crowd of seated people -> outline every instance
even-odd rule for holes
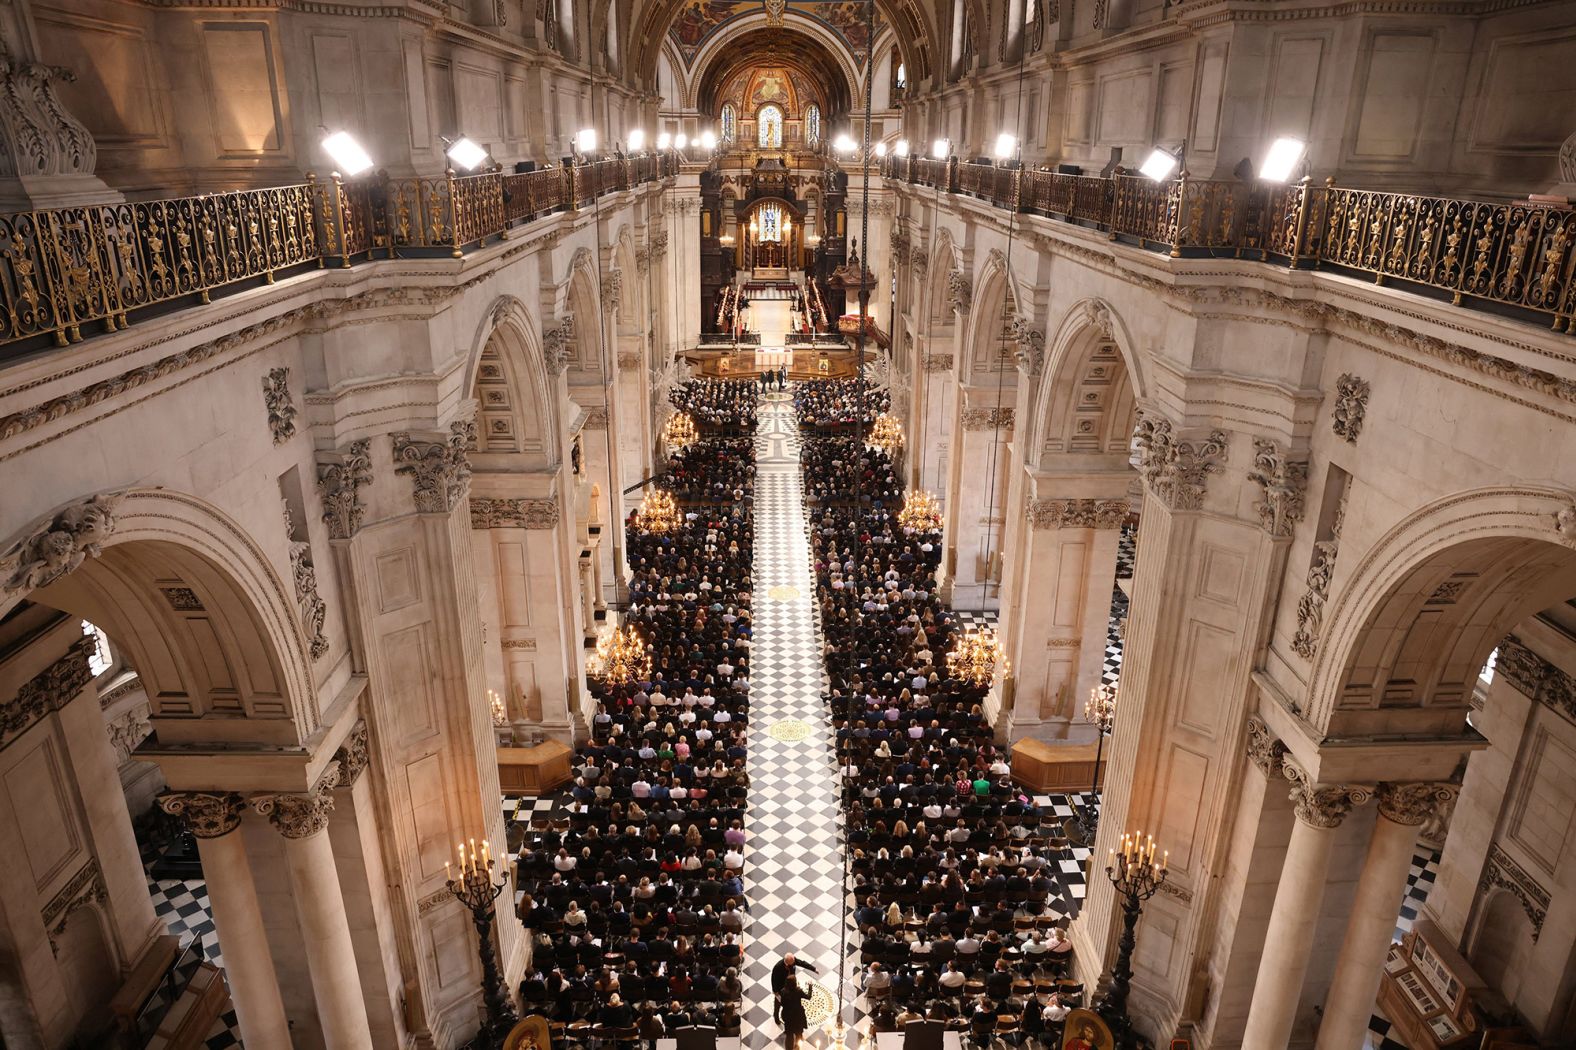
[[[669,396],[670,403],[679,411],[689,414],[698,424],[710,424],[728,431],[753,435],[757,419],[757,395],[754,385],[748,381],[700,378],[683,384],[672,391]]]
[[[902,484],[889,456],[881,450],[868,447],[851,437],[816,434],[812,432],[804,438],[801,447],[801,461],[804,472],[804,499],[811,505],[850,505],[857,499],[865,505],[895,506],[901,503]]]
[[[854,425],[858,416],[859,391],[863,384],[865,390],[865,421],[870,422],[879,414],[890,410],[890,394],[885,389],[862,383],[857,379],[815,379],[796,383],[794,403],[801,427],[823,427]]]
[[[689,1024],[715,1025],[721,1034],[738,1034],[743,965],[746,769],[751,622],[753,526],[750,500],[735,500],[731,490],[715,501],[687,505],[683,526],[668,534],[643,531],[631,518],[627,531],[631,600],[623,621],[645,641],[652,672],[642,680],[617,685],[591,677],[596,703],[589,741],[576,751],[568,813],[529,834],[517,859],[518,912],[533,937],[533,962],[519,989],[523,1007],[565,1025],[567,1038],[652,1039]],[[721,465],[729,478],[754,472],[750,442],[713,441],[713,455],[751,461]],[[726,392],[713,392],[712,406],[730,403]]]
[[[943,546],[939,531],[913,532],[898,524],[895,498],[882,507],[823,505],[810,514],[812,553],[825,642],[829,710],[843,777],[842,792],[865,988],[878,1030],[921,1015],[973,1032],[983,1045],[999,1035],[1055,1041],[1068,1008],[1081,1004],[1083,989],[1066,978],[1071,951],[1057,909],[1059,864],[1072,856],[1049,818],[1012,781],[1006,752],[996,746],[983,703],[986,687],[949,674],[945,658],[961,628],[934,591]],[[823,475],[837,466],[817,460],[805,489],[846,484]]]
[[[670,457],[669,473],[662,483],[680,499],[689,502],[749,502],[753,500],[756,467],[753,455],[753,439],[748,437],[705,437]]]

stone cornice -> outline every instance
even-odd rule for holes
[[[93,639],[84,637],[75,642],[62,657],[21,686],[14,697],[0,704],[0,749],[4,748],[39,721],[67,704],[77,696],[93,680],[87,659],[94,645]]]
[[[1500,643],[1494,671],[1518,691],[1576,723],[1576,678],[1548,661],[1527,646],[1516,635],[1509,635]]]

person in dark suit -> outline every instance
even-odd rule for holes
[[[782,1022],[783,995],[784,989],[789,983],[794,970],[799,967],[818,973],[817,967],[806,961],[798,960],[792,952],[785,954],[773,967],[770,974],[771,987],[774,997],[774,1021]],[[799,1009],[802,1016],[802,1000]]]
[[[791,965],[789,969],[784,969],[785,978],[783,986],[778,996],[785,1050],[796,1050],[807,1025],[805,1005],[806,996],[798,981],[790,975]],[[791,960],[792,956],[785,957]]]

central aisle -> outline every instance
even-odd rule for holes
[[[744,1039],[749,1048],[780,1044],[781,1028],[773,1022],[769,970],[787,950],[814,964],[820,973],[809,975],[828,992],[806,1008],[812,1031],[829,1012],[838,971],[843,857],[840,836],[838,780],[827,722],[823,714],[824,671],[805,523],[798,431],[790,394],[773,394],[766,396],[758,415],[753,581],[756,598],[751,654],[750,731],[748,753],[750,785],[748,878],[751,915],[746,947]]]

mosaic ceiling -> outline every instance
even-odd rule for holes
[[[686,0],[669,28],[669,36],[686,65],[690,65],[705,43],[731,20],[761,11],[763,7],[759,0]],[[858,64],[862,65],[867,42],[864,3],[853,0],[787,0],[787,11],[813,19],[830,29],[844,41]],[[873,24],[878,38],[884,25],[878,13]]]

